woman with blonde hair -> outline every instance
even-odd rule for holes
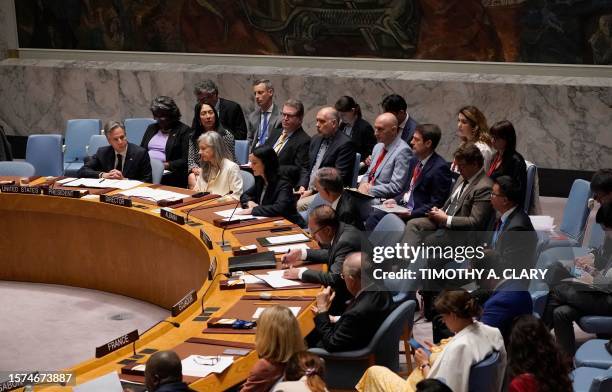
[[[215,132],[206,132],[198,138],[200,161],[200,173],[196,180],[194,190],[200,192],[208,192],[220,195],[226,195],[231,191],[231,197],[238,201],[243,191],[243,182],[239,167],[236,163],[232,162],[225,147],[221,136]]]
[[[484,170],[487,172],[491,163],[493,155],[492,142],[487,123],[486,118],[482,112],[476,106],[464,106],[458,111],[457,118],[457,135],[462,141],[462,145],[470,142],[475,144],[481,152],[484,158]],[[454,162],[451,170],[457,171]]]
[[[402,378],[387,368],[379,366],[369,367],[355,388],[361,392],[368,392],[372,391],[381,392],[407,392],[416,390],[416,384],[423,379],[430,378],[444,379],[445,384],[455,392],[468,392],[470,368],[487,357],[492,351],[498,351],[500,356],[498,378],[489,380],[491,387],[488,391],[495,392],[501,391],[506,360],[506,356],[503,337],[497,328],[490,327],[474,319],[480,314],[480,307],[475,299],[466,290],[458,289],[450,291],[443,291],[435,301],[434,306],[441,316],[445,324],[455,335],[451,338],[442,340],[440,345],[433,345],[429,342],[425,342],[429,347],[431,354],[420,348],[415,352],[415,360],[417,367],[406,381]]]
[[[324,360],[316,355],[306,351],[300,351],[293,355],[286,365],[284,376],[284,381],[276,385],[272,391],[275,392],[327,392],[326,385],[324,380],[325,366]]]
[[[282,377],[286,364],[295,353],[305,349],[304,343],[297,320],[289,308],[279,305],[275,305],[264,310],[257,321],[257,330],[255,340],[256,349],[260,359],[256,362],[242,387],[241,392],[269,391],[276,382]]]

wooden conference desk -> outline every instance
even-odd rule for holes
[[[0,280],[50,283],[95,289],[140,299],[169,309],[191,290],[198,290],[198,300],[176,318],[166,319],[181,323],[179,329],[166,322],[159,324],[143,335],[136,343],[136,352],[149,348],[160,350],[170,349],[193,337],[249,343],[254,343],[254,334],[206,334],[202,332],[207,325],[203,322],[193,321],[201,312],[201,297],[212,283],[207,278],[211,258],[217,258],[217,272],[228,272],[227,261],[231,253],[222,251],[215,243],[221,239],[221,229],[201,220],[202,226],[179,225],[164,219],[152,211],[158,207],[150,205],[146,209],[121,207],[102,203],[98,200],[72,199],[52,196],[0,193]],[[220,391],[244,381],[258,356],[254,350],[248,355],[237,360],[224,374],[207,376],[189,385],[194,389],[204,391]],[[120,372],[122,365],[117,363],[132,356],[132,344],[98,359],[91,359],[66,370],[74,371],[78,385],[113,371]],[[247,294],[245,289],[219,291],[218,281],[224,277],[217,277],[206,295],[203,306],[220,308],[212,317],[219,316]],[[303,311],[298,318],[302,334],[306,335],[314,328],[313,317],[310,311]],[[277,290],[274,295],[295,295],[314,296],[319,289]],[[200,239],[199,230],[203,227],[215,244],[210,251]],[[243,245],[227,230],[224,237],[234,246]],[[92,358],[97,346],[106,344],[91,336]],[[69,390],[70,387],[47,387],[43,390]],[[248,227],[272,226],[270,222]],[[30,185],[41,184],[45,179],[38,179]],[[146,362],[147,355],[137,362]],[[129,331],[118,331],[117,336]]]

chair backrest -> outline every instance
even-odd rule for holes
[[[63,175],[63,164],[62,141],[62,136],[58,134],[39,134],[35,135],[29,135],[26,148],[26,161],[34,166],[36,170],[36,175],[43,176],[59,176]]]
[[[82,162],[87,155],[86,147],[88,144],[92,135],[99,135],[102,127],[102,122],[98,119],[72,119],[67,121],[65,136],[65,143],[66,147],[64,155],[64,162]]]
[[[249,172],[240,169],[240,173],[242,177],[243,183],[243,192],[245,192],[253,186],[255,185],[255,179],[253,175]]]
[[[35,175],[35,170],[34,166],[27,162],[19,161],[0,161],[0,176],[8,176],[29,177]]]
[[[402,303],[391,312],[379,328],[366,349],[375,355],[375,362],[377,365],[384,366],[395,372],[399,371],[399,343],[400,337],[405,327],[412,328],[416,306],[416,301],[409,300]]]
[[[140,145],[147,127],[151,124],[155,123],[155,120],[151,118],[128,118],[124,120],[125,129],[127,135],[128,142]]]
[[[594,222],[591,227],[591,231],[588,244],[588,247],[592,249],[598,249],[603,245],[605,237],[605,233],[600,224]]]
[[[527,171],[526,190],[524,202],[524,211],[528,214],[532,203],[533,197],[535,179],[537,175],[537,166],[531,162],[527,162]]]
[[[87,149],[88,156],[93,156],[97,151],[100,147],[108,146],[110,144],[109,143],[105,135],[92,135],[90,139],[88,144]]]
[[[594,378],[588,392],[607,392],[612,391],[612,366],[602,374]]]
[[[163,174],[164,169],[164,165],[162,161],[157,159],[150,159],[151,166],[152,170],[152,180],[153,184],[160,184]]]
[[[356,187],[357,185],[357,181],[359,173],[361,156],[360,153],[356,153],[353,171],[352,183],[351,187]]]
[[[388,213],[378,223],[372,232],[370,233],[369,238],[370,243],[385,246],[390,246],[400,242],[406,225],[404,221],[396,215],[392,213]]]
[[[235,140],[235,155],[238,162],[238,163],[242,165],[247,163],[248,161],[248,151],[249,147],[248,142],[247,140]]]
[[[590,212],[588,204],[588,200],[592,195],[589,182],[581,179],[576,179],[572,186],[564,209],[563,218],[559,228],[560,231],[567,236],[581,243],[584,236],[586,223]]]
[[[468,392],[478,392],[491,390],[491,383],[503,376],[501,375],[502,370],[500,365],[501,357],[499,351],[494,351],[489,354],[481,361],[473,365],[470,370]]]

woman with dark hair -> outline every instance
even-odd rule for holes
[[[320,357],[307,351],[295,352],[286,365],[284,375],[284,381],[276,385],[271,392],[327,392],[326,384],[324,380],[325,370],[325,363]]]
[[[493,146],[496,151],[491,164],[486,174],[494,180],[499,177],[506,175],[509,176],[519,183],[521,192],[521,202],[525,199],[526,186],[527,178],[525,161],[521,154],[516,151],[516,132],[511,122],[504,120],[494,124],[490,129]]]
[[[493,351],[498,351],[500,356],[498,378],[490,380],[490,392],[497,392],[501,391],[506,360],[506,355],[502,336],[498,329],[486,325],[474,319],[480,314],[481,309],[476,300],[464,289],[443,291],[435,301],[434,305],[446,325],[455,335],[451,338],[442,340],[440,345],[433,345],[429,342],[425,342],[429,347],[431,354],[420,348],[415,353],[416,368],[406,381],[387,368],[379,366],[370,367],[356,386],[357,391],[391,392],[396,391],[400,392],[415,391],[417,382],[427,378],[438,378],[443,379],[448,387],[455,392],[468,392],[470,369],[473,365],[483,360]]]
[[[163,175],[161,184],[182,187],[186,187],[187,183],[187,161],[189,141],[191,130],[188,126],[180,121],[181,115],[180,110],[172,98],[165,96],[158,96],[152,101],[150,109],[156,122],[148,126],[146,130],[140,145],[147,150],[151,159],[158,159],[164,163],[164,169],[169,172]]]
[[[510,382],[508,392],[572,392],[572,382],[570,375],[572,368],[571,360],[563,354],[559,347],[543,322],[532,315],[522,315],[515,320],[509,339],[508,350],[508,374]]]
[[[356,152],[361,154],[360,162],[363,168],[367,167],[365,161],[372,153],[373,148],[377,141],[374,135],[374,131],[370,123],[363,119],[360,107],[351,96],[342,96],[337,101],[334,107],[339,113],[341,119],[341,123],[339,129],[352,139]]]
[[[474,143],[480,150],[484,158],[484,168],[485,172],[489,170],[493,154],[492,145],[486,118],[482,112],[476,106],[465,106],[458,111],[457,118],[457,134],[462,141],[462,145],[469,143]],[[450,170],[457,171],[454,162]]]
[[[279,164],[278,157],[272,147],[268,145],[263,145],[255,148],[249,156],[249,160],[255,177],[255,182],[254,186],[244,192],[241,198],[243,209],[235,214],[262,216],[270,217],[281,216],[299,225],[303,225],[303,221],[296,209],[296,201],[293,195],[293,190],[290,182],[279,176]]]
[[[188,167],[188,184],[190,189],[194,188],[196,179],[200,174],[200,162],[198,150],[198,139],[204,132],[217,132],[222,136],[227,153],[226,155],[233,161],[237,162],[235,156],[235,140],[233,135],[221,125],[218,114],[215,108],[207,104],[197,104],[196,109],[199,113],[199,120],[193,130],[193,134],[189,140]]]

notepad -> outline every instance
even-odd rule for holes
[[[411,210],[402,206],[396,205],[393,207],[387,207],[382,204],[378,205],[373,205],[372,207],[388,213],[408,214],[411,213]]]
[[[268,247],[268,251],[272,251],[276,254],[282,254],[287,253],[291,250],[298,249],[310,249],[310,247],[305,243],[297,243],[299,244],[282,245],[276,246],[272,246]]]
[[[185,376],[200,377],[204,377],[212,373],[220,374],[234,362],[233,356],[213,356],[191,355],[181,361],[182,367],[182,374]]]
[[[262,238],[257,238],[257,241],[261,243],[262,245],[267,246],[282,245],[295,243],[306,242],[310,241],[310,238],[305,235],[301,233],[299,234],[292,234],[280,236],[274,236]]]
[[[267,309],[269,307],[258,307],[252,317],[252,319],[258,319],[263,311]],[[301,307],[289,307],[290,311],[292,312],[295,317],[297,317],[301,309]]]

